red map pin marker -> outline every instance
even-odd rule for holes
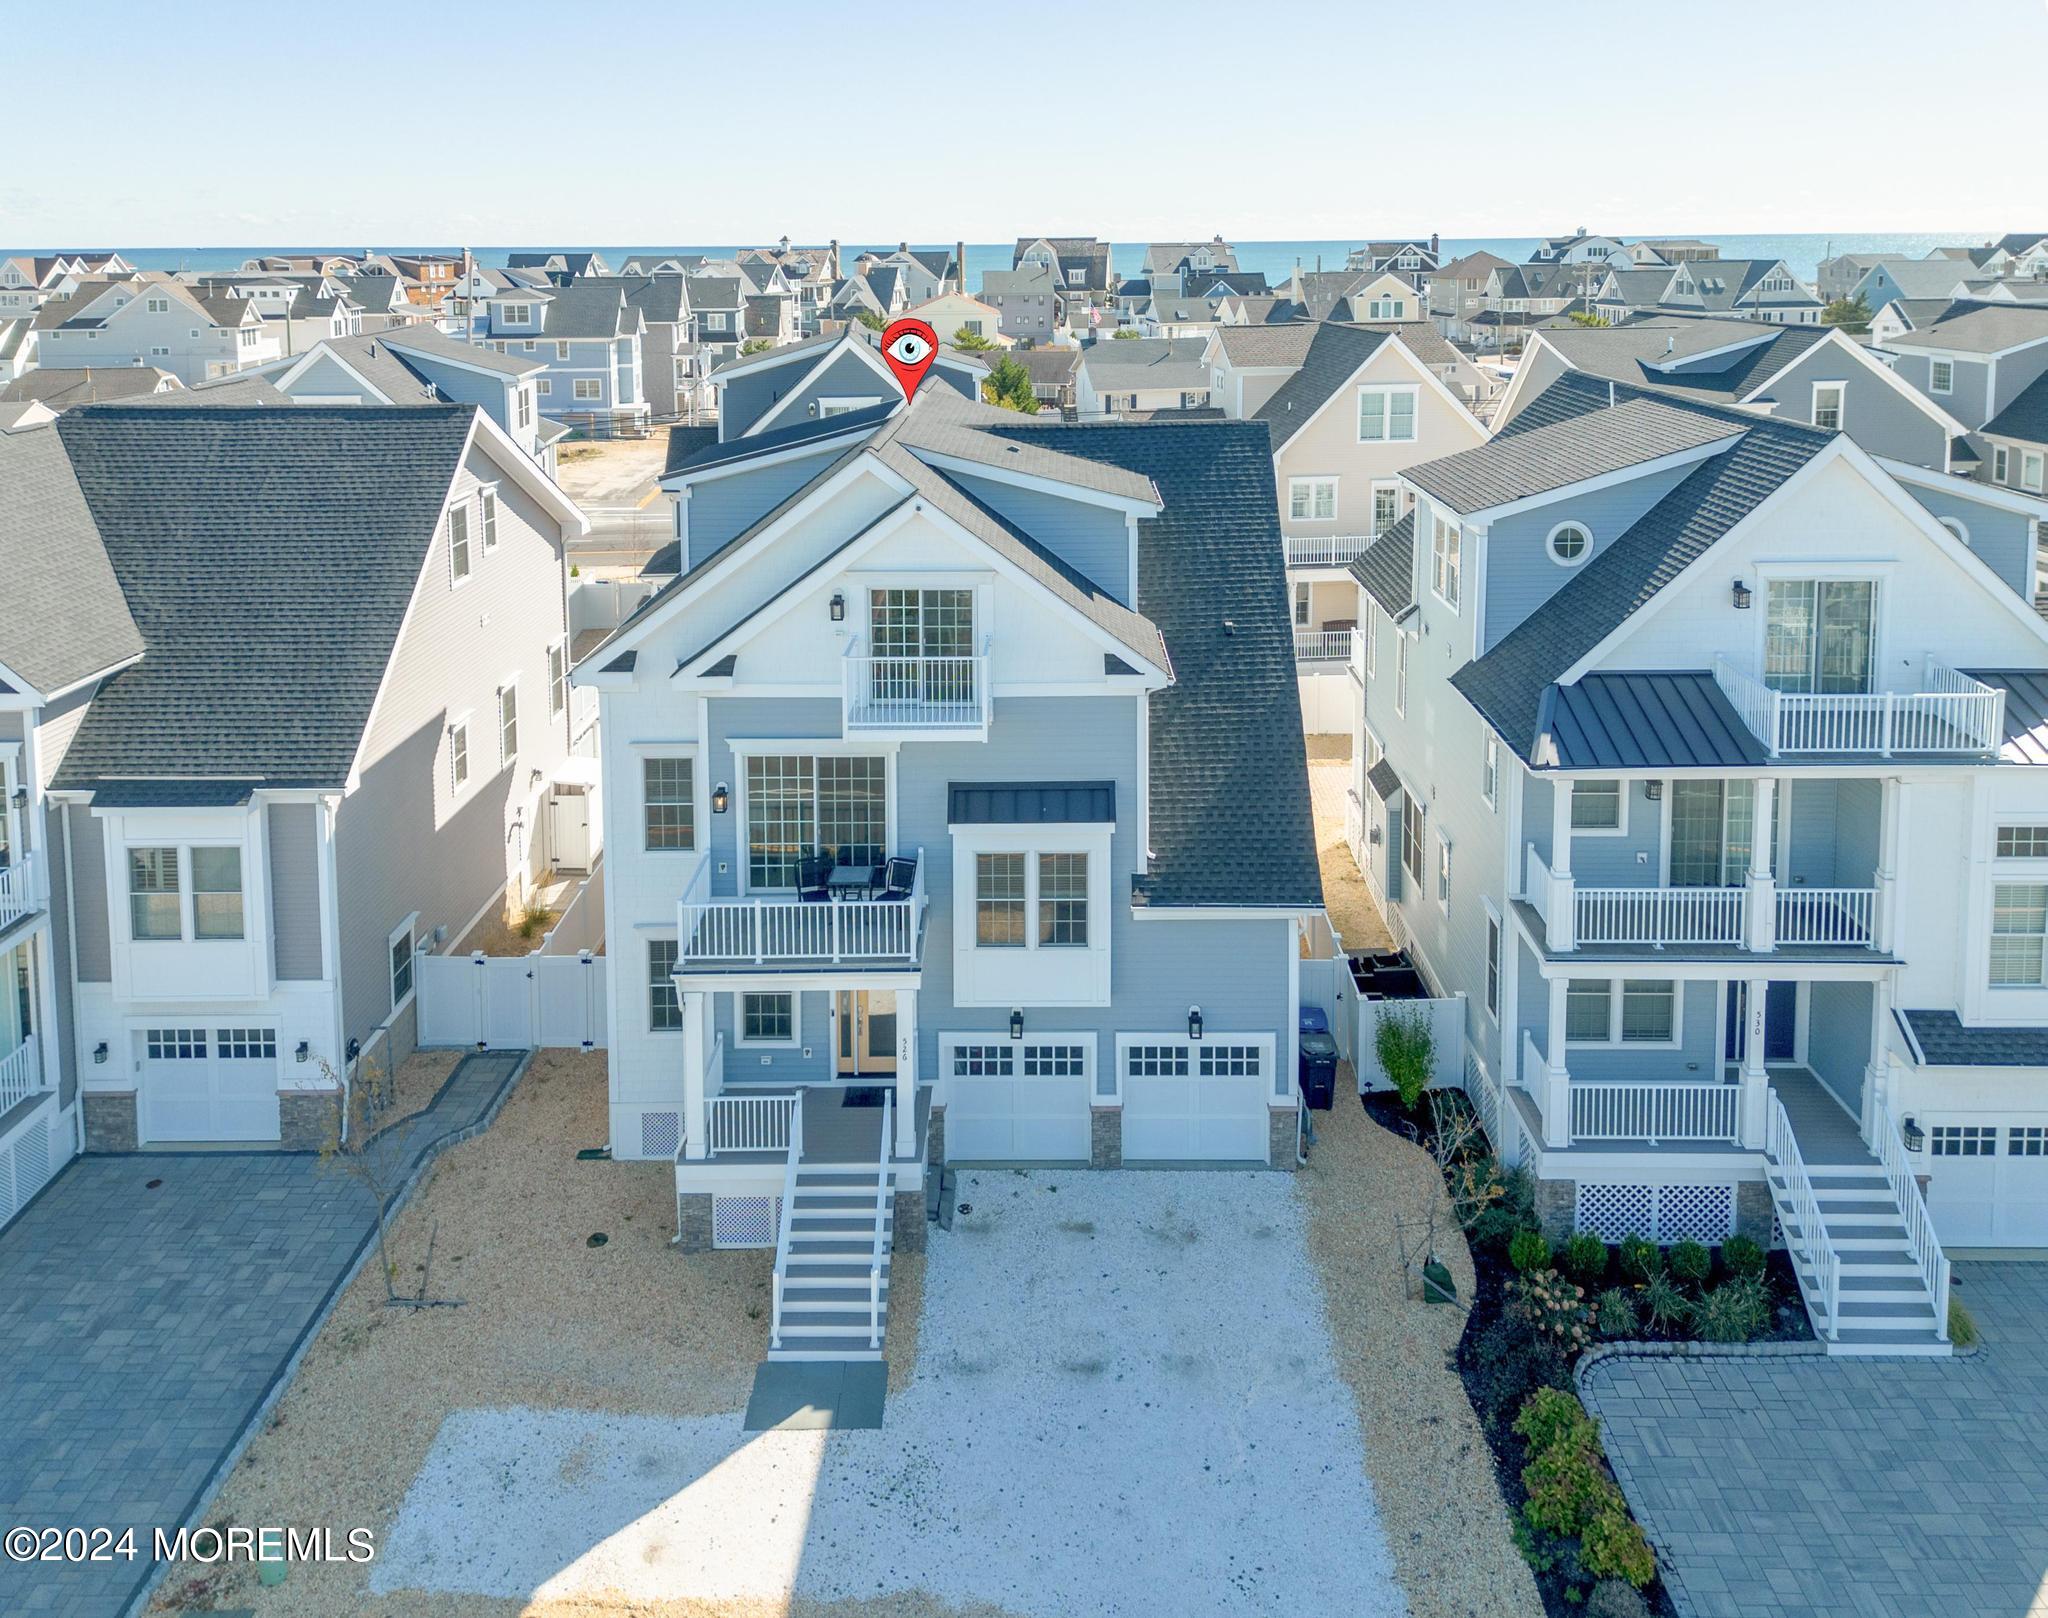
[[[938,346],[937,334],[927,322],[913,318],[901,318],[884,329],[882,347],[883,357],[896,377],[907,399],[913,395],[935,359]]]

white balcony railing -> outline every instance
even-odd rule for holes
[[[797,1101],[795,1093],[783,1094],[726,1094],[713,1096],[708,1103],[708,1154],[715,1157],[722,1152],[786,1152],[790,1144],[791,1120]]]
[[[1590,888],[1574,887],[1575,938],[1578,945],[1739,945],[1743,942],[1747,894],[1744,888],[1673,887]]]
[[[1571,1084],[1572,1140],[1643,1140],[1653,1144],[1671,1141],[1736,1143],[1738,1136],[1740,1086],[1716,1082],[1575,1082]]]
[[[1372,534],[1344,535],[1284,536],[1285,565],[1295,567],[1345,567],[1358,558],[1378,537]]]
[[[1861,753],[1887,756],[1898,753],[1979,754],[1994,751],[2003,741],[2005,692],[1929,658],[1922,690],[1902,692],[1844,693],[1795,693],[1775,690],[1722,658],[1715,659],[1715,681],[1743,721],[1774,756],[1784,753]]]
[[[809,903],[787,893],[715,900],[709,894],[710,862],[703,862],[678,906],[679,965],[735,965],[807,961],[911,962],[917,959],[927,901],[924,857],[920,849],[908,899],[833,898]]]
[[[1352,656],[1355,632],[1349,629],[1327,630],[1310,630],[1297,628],[1294,632],[1296,662],[1348,662]]]
[[[1870,946],[1874,940],[1875,888],[1824,887],[1789,887],[1776,890],[1775,941],[1780,944]]]
[[[843,661],[844,726],[846,730],[933,731],[986,730],[992,714],[987,642],[980,655],[938,656],[878,656],[862,651],[863,640],[854,638]]]
[[[38,1041],[35,1035],[28,1035],[22,1043],[0,1060],[0,1115],[42,1088]]]
[[[0,929],[37,910],[41,902],[38,885],[37,861],[33,854],[23,854],[6,866],[0,866]]]

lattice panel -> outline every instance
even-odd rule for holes
[[[1723,1243],[1733,1231],[1734,1189],[1728,1186],[1667,1185],[1658,1188],[1658,1243],[1665,1245],[1688,1239],[1711,1245]]]
[[[1590,1184],[1581,1182],[1578,1186],[1576,1228],[1580,1231],[1591,1231],[1611,1245],[1629,1237],[1649,1235],[1655,1229],[1655,1193],[1650,1186]]]
[[[783,1199],[776,1196],[715,1197],[712,1204],[712,1239],[714,1248],[771,1248],[777,1244]]]
[[[680,1144],[680,1113],[673,1111],[643,1111],[640,1115],[640,1157],[674,1159]]]

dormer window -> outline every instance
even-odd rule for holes
[[[521,303],[515,304],[508,303],[502,306],[505,320],[508,325],[531,325],[532,315],[532,304]]]
[[[1582,523],[1569,521],[1558,524],[1550,533],[1546,545],[1553,561],[1563,567],[1574,567],[1584,560],[1592,551],[1592,537],[1588,528]]]

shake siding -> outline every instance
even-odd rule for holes
[[[686,513],[690,566],[696,565],[820,473],[833,457],[845,449],[843,443],[837,449],[732,474],[691,486]]]
[[[1814,382],[1845,382],[1843,428],[1863,448],[1878,455],[1938,469],[1943,465],[1948,437],[1939,424],[1899,390],[1829,342],[1818,345],[1768,388],[1778,417],[1813,423]]]
[[[2031,519],[2027,514],[2001,509],[1970,497],[1967,483],[1955,490],[1908,487],[1908,492],[1936,518],[1951,517],[1963,525],[1970,548],[2023,598],[2031,601],[2033,590],[2034,554]],[[2012,460],[2017,467],[2017,451]]]
[[[1816,981],[1809,987],[1808,1063],[1824,1084],[1854,1112],[1860,1110],[1864,1072],[1870,1053],[1870,984]]]
[[[318,860],[318,806],[306,803],[272,804],[266,811],[275,977],[281,980],[318,980],[322,975],[322,947]]]
[[[566,634],[564,567],[557,526],[478,448],[473,448],[457,477],[456,494],[471,510],[471,576],[460,588],[451,588],[445,521],[436,529],[409,619],[399,637],[360,760],[360,784],[342,802],[336,827],[344,1033],[361,1039],[390,1013],[388,935],[410,912],[418,911],[421,938],[443,925],[452,947],[471,918],[503,890],[511,872],[531,873],[543,863],[542,789],[531,784],[536,769],[545,780],[567,754],[567,715],[548,716],[546,646]],[[518,757],[500,762],[496,690],[514,672],[518,680]],[[470,781],[459,797],[452,793],[447,731],[450,719],[468,712]],[[498,546],[486,556],[475,502],[480,481],[495,480],[499,494]]]
[[[75,915],[78,975],[81,982],[106,983],[111,981],[107,884],[104,863],[104,823],[82,805],[67,808],[71,853],[71,867],[77,890]]]
[[[955,480],[976,498],[1000,513],[1124,604],[1132,603],[1130,574],[1132,551],[1130,532],[1123,512],[1039,491],[960,473]]]
[[[1554,526],[1567,520],[1582,522],[1591,530],[1595,557],[1653,507],[1695,468],[1692,464],[1649,474],[1588,494],[1567,493],[1534,508],[1494,522],[1486,534],[1485,636],[1482,649],[1491,649],[1588,563],[1567,569],[1551,559],[1547,537]],[[1431,536],[1426,512],[1418,505],[1416,533],[1419,561],[1427,569]],[[1468,574],[1473,570],[1469,530],[1466,543]]]

